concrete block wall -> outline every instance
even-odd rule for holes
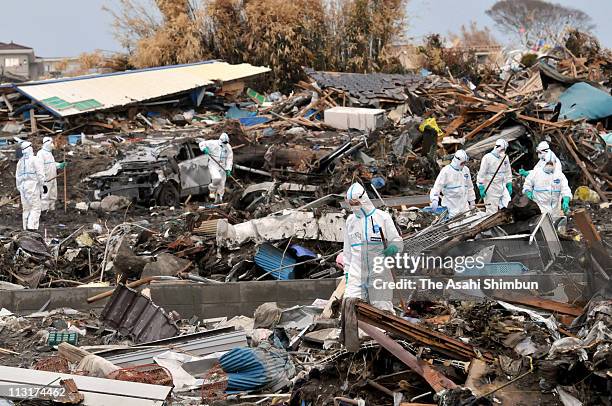
[[[335,279],[316,280],[269,281],[228,283],[217,285],[210,285],[175,282],[154,283],[149,286],[153,302],[168,311],[174,310],[186,318],[196,315],[202,318],[243,315],[252,317],[254,310],[261,304],[267,302],[277,302],[280,307],[311,304],[316,298],[329,299],[339,281]],[[50,310],[61,307],[68,307],[81,311],[102,310],[108,298],[88,305],[87,298],[109,290],[109,288],[60,288],[28,289],[13,291],[0,291],[0,306],[19,314],[28,314],[39,310],[50,299],[50,303],[45,309]]]

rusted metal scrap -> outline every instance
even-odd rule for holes
[[[472,346],[461,341],[438,332],[429,329],[417,324],[412,323],[399,317],[392,315],[363,302],[358,302],[356,306],[358,320],[380,328],[388,332],[420,343],[433,348],[452,357],[465,359],[480,358],[490,362],[494,360],[491,354],[478,351]]]

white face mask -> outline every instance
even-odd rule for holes
[[[548,174],[554,173],[553,172],[554,170],[554,166],[550,165],[546,165],[545,167],[544,165],[544,172]]]

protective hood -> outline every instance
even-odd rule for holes
[[[463,150],[457,150],[450,164],[452,168],[458,171],[462,171],[463,165],[461,164],[465,164],[468,160],[468,156],[467,153]]]
[[[25,141],[21,143],[21,145],[22,155],[25,157],[29,157],[33,155],[33,150],[31,142]]]
[[[46,151],[47,151],[51,152],[53,149],[53,139],[50,137],[44,137],[43,139],[43,143],[42,148]]]
[[[541,141],[538,145],[536,149],[538,157],[542,160],[544,160],[547,152],[550,152],[550,148],[549,144],[545,141]]]
[[[506,140],[502,139],[498,139],[496,142],[495,146],[492,151],[493,155],[498,158],[501,158],[505,156],[505,152],[508,146],[508,142]]]
[[[360,204],[359,206],[351,206],[349,203],[349,206],[355,215],[360,218],[374,214],[375,208],[362,185],[358,183],[353,183],[349,188],[346,195],[346,200],[348,204],[350,200],[358,200]]]
[[[220,142],[225,144],[229,143],[229,137],[227,133],[222,133],[219,138],[219,140]]]
[[[542,159],[545,163],[543,168],[546,173],[553,173],[556,168],[557,162],[557,160],[552,152],[553,151],[547,151],[544,155]],[[552,163],[553,167],[549,172],[546,168],[546,166],[550,164],[548,163]]]

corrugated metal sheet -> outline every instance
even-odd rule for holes
[[[256,264],[277,279],[285,280],[294,278],[294,267],[289,265],[296,264],[296,260],[290,255],[288,251],[284,253],[284,257],[282,251],[270,244],[264,243],[258,249],[254,259]],[[283,269],[278,268],[287,267]]]
[[[123,285],[118,285],[109,299],[102,312],[100,317],[103,322],[109,326],[118,330],[119,333],[130,338],[137,343],[172,337],[178,335],[180,331],[178,327],[174,321],[170,319],[163,309],[156,305],[149,299],[142,295],[138,292]]]
[[[274,390],[287,384],[289,379],[291,379],[295,373],[295,368],[286,352],[274,349],[265,350],[261,348],[239,348],[228,352],[218,360],[223,370],[228,376],[228,384],[226,392],[230,393],[235,392],[239,392],[252,391],[269,387]]]
[[[227,351],[241,347],[247,347],[246,335],[244,331],[236,331],[223,334],[175,343],[157,348],[149,348],[132,352],[125,354],[108,356],[98,353],[98,354],[114,364],[121,367],[143,365],[153,363],[153,358],[158,355],[166,351],[170,348],[175,351],[188,354],[194,356],[202,356],[218,352]]]
[[[249,64],[232,65],[224,62],[210,61],[198,63],[146,69],[98,75],[19,84],[13,86],[21,93],[38,102],[54,114],[63,117],[116,107],[153,99],[188,91],[213,84],[217,81],[224,82],[246,78],[268,72],[270,68],[253,66]],[[51,102],[50,98],[59,98],[60,101]],[[69,104],[61,103],[62,100]]]

